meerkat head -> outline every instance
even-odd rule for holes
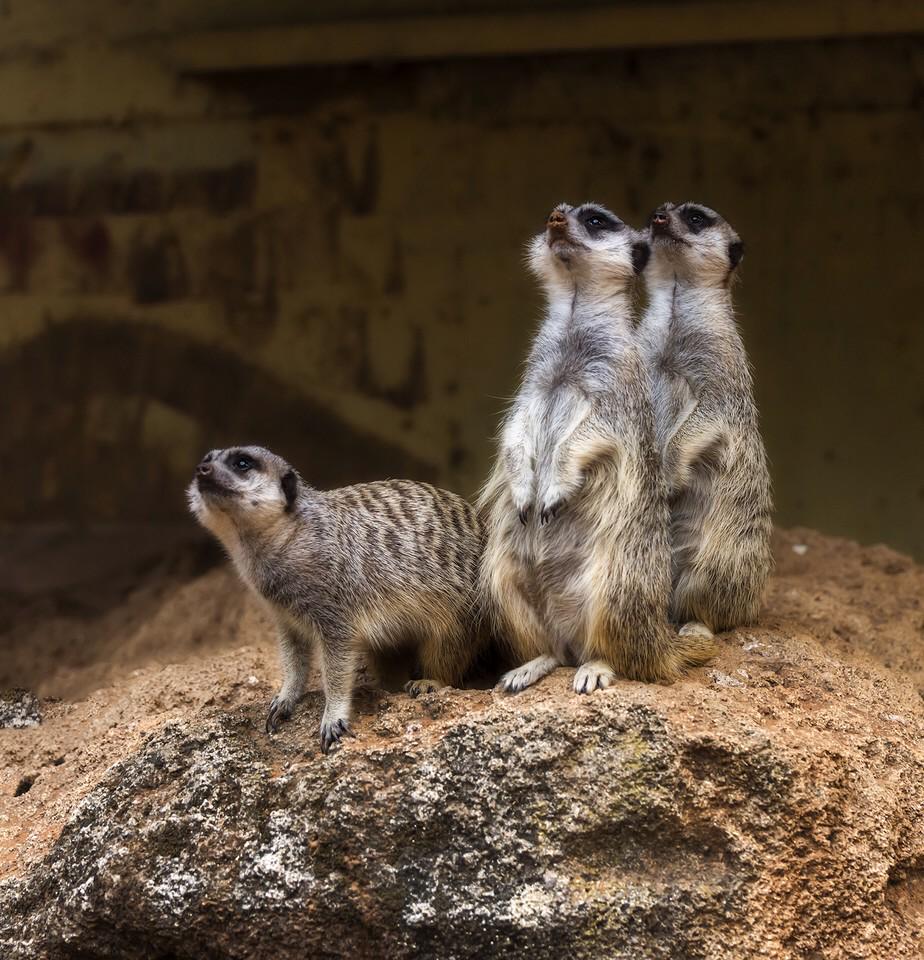
[[[187,491],[190,510],[200,523],[224,542],[230,534],[245,530],[255,530],[268,527],[293,510],[301,482],[297,472],[282,458],[261,447],[244,446],[210,451],[198,465],[195,476]]]
[[[561,203],[549,214],[545,231],[534,238],[529,246],[528,261],[531,271],[548,287],[591,285],[603,293],[622,291],[637,273],[643,271],[651,249],[646,237],[626,225],[619,217],[600,205],[591,202],[575,207]]]
[[[657,208],[648,220],[652,252],[652,272],[676,276],[700,285],[725,285],[730,281],[743,257],[744,245],[736,232],[718,213],[701,204],[686,202],[680,204],[666,203]]]

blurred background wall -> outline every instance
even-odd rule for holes
[[[557,201],[600,200],[638,226],[661,200],[696,199],[714,206],[736,226],[748,245],[737,299],[774,471],[780,524],[803,524],[924,554],[924,269],[919,231],[924,212],[924,14],[915,2],[681,2],[562,11],[553,3],[326,2],[193,2],[8,0],[0,5],[0,436],[6,464],[0,489],[0,523],[183,520],[183,488],[198,457],[211,446],[254,441],[275,447],[320,486],[392,474],[430,479],[471,495],[486,473],[499,412],[514,389],[540,301],[521,263],[523,245]]]

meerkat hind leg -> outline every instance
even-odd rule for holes
[[[377,650],[368,652],[366,656],[367,666],[367,681],[373,689],[379,689],[394,693],[405,690],[408,677],[413,675],[415,658],[412,651],[407,646],[392,650]]]
[[[460,684],[472,660],[472,654],[466,638],[456,631],[455,625],[438,627],[431,625],[424,635],[418,651],[419,662],[418,669],[423,676],[409,680],[404,685],[404,689],[413,699],[424,693],[431,693],[446,687]]]
[[[712,639],[714,635],[713,631],[706,625],[698,621],[689,621],[679,628],[678,634],[681,636],[692,636],[701,637],[705,639]]]
[[[501,677],[500,684],[506,692],[517,693],[537,682],[561,664],[555,657],[548,655],[541,655],[506,673]]]
[[[612,685],[616,679],[616,675],[612,668],[603,660],[595,660],[582,664],[575,673],[573,684],[575,692],[582,694],[590,693],[597,689],[604,689]]]
[[[415,698],[422,694],[435,692],[447,685],[437,680],[429,678],[420,678],[422,679],[410,680],[404,686],[404,690],[408,693],[410,697]]]

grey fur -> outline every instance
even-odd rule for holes
[[[688,664],[703,662],[713,650],[696,638],[685,640],[672,635],[667,626],[670,567],[667,502],[656,447],[647,373],[635,346],[631,326],[631,286],[635,270],[647,257],[646,241],[604,208],[587,204],[577,208],[561,204],[550,216],[547,230],[532,241],[528,263],[544,285],[548,303],[546,317],[532,345],[522,384],[504,422],[498,457],[478,503],[487,536],[482,572],[483,591],[497,630],[523,665],[502,677],[502,686],[514,693],[561,664],[579,665],[573,686],[579,693],[610,685],[616,674],[647,681],[673,681]]]
[[[658,434],[672,506],[671,537],[673,552],[671,616],[689,633],[722,630],[757,621],[762,592],[773,566],[770,548],[772,498],[768,464],[760,434],[750,366],[734,319],[731,286],[743,249],[739,236],[716,212],[699,204],[665,204],[653,213],[649,229],[653,253],[645,275],[650,302],[638,332],[639,346],[651,373]]]
[[[258,446],[211,451],[202,462],[188,491],[191,512],[222,542],[243,580],[267,602],[278,624],[283,684],[270,706],[266,730],[274,733],[280,721],[289,717],[303,690],[312,652],[318,655],[325,697],[321,729],[322,751],[348,734],[355,666],[361,653],[373,659],[409,645],[420,660],[425,678],[406,684],[411,695],[460,682],[478,652],[482,634],[477,596],[482,530],[472,507],[458,496],[423,483],[396,479],[323,491],[307,486],[283,459]]]

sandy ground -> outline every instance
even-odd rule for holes
[[[108,767],[132,753],[147,734],[171,720],[206,708],[245,712],[258,731],[278,678],[274,637],[268,618],[209,544],[185,528],[159,531],[103,531],[79,538],[53,531],[9,541],[0,565],[0,687],[26,687],[42,697],[43,723],[23,730],[0,729],[0,878],[17,873],[49,849],[75,803],[89,791]],[[916,711],[924,694],[924,569],[884,546],[865,548],[803,529],[776,534],[777,573],[771,584],[761,627],[729,636],[716,663],[683,682],[708,685],[721,676],[733,683],[753,636],[757,644],[761,628],[793,633],[808,631],[825,649],[864,676],[870,662],[892,674]],[[364,739],[387,733],[381,717],[393,706],[396,718],[427,711],[427,704],[398,695],[368,692],[358,699],[356,729]],[[301,708],[307,719],[297,724],[306,756],[315,754],[314,726],[320,698],[309,695]],[[500,694],[482,689],[451,693],[450,710],[474,709]],[[764,662],[768,687],[773,684],[774,663]],[[552,677],[555,690],[564,677]]]

